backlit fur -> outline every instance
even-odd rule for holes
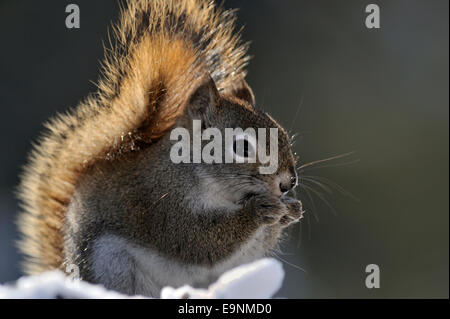
[[[63,224],[67,208],[80,177],[98,161],[112,160],[146,146],[162,136],[169,130],[182,112],[192,91],[205,74],[210,74],[221,94],[232,94],[237,83],[244,79],[247,60],[246,45],[241,43],[239,33],[234,32],[234,13],[216,7],[212,1],[202,0],[129,0],[123,10],[119,24],[114,28],[111,48],[107,49],[97,93],[90,96],[67,114],[57,116],[46,125],[47,130],[33,150],[24,171],[19,193],[24,208],[18,221],[22,235],[19,247],[27,257],[24,267],[27,274],[34,274],[57,268],[63,268],[64,253],[63,248]]]

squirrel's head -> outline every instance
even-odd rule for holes
[[[192,165],[196,175],[203,186],[205,192],[213,193],[233,203],[239,203],[255,195],[269,194],[281,197],[297,185],[297,176],[294,157],[291,148],[291,140],[286,131],[273,119],[266,113],[256,107],[252,92],[244,80],[233,88],[232,92],[221,93],[217,89],[212,78],[208,78],[195,88],[187,101],[184,113],[178,120],[170,135],[172,161],[181,165]]]

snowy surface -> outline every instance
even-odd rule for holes
[[[250,264],[240,266],[225,273],[214,283],[207,289],[196,289],[189,286],[184,286],[180,288],[165,287],[161,293],[161,298],[166,299],[178,299],[183,298],[200,299],[255,298],[271,298],[281,287],[284,275],[284,272],[280,263],[276,260],[267,258],[268,259],[262,259]],[[37,276],[24,277],[20,279],[15,283],[11,285],[0,285],[0,299],[10,298],[15,299],[50,299],[61,298],[68,299],[72,298],[77,299],[112,299],[135,298],[145,298],[141,296],[126,296],[106,289],[99,285],[94,285],[81,281],[68,278],[62,272],[54,271]]]

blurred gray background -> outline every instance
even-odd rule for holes
[[[314,194],[312,205],[304,189],[299,190],[307,210],[307,219],[293,228],[277,254],[283,259],[287,277],[279,296],[293,298],[449,298],[449,151],[448,0],[401,1],[286,1],[267,0],[249,1],[225,0],[225,7],[239,7],[239,25],[245,25],[244,39],[252,42],[248,81],[255,91],[259,106],[268,111],[293,133],[299,132],[295,148],[303,163],[355,150],[352,156],[329,163],[334,164],[360,159],[359,163],[311,170],[304,174],[326,177],[343,186],[357,197],[359,201],[337,193],[326,197],[336,214]],[[107,40],[107,27],[118,18],[118,5],[112,0],[37,1],[0,0],[0,151],[0,283],[11,281],[20,277],[19,256],[13,243],[18,237],[14,221],[18,208],[14,193],[21,167],[25,162],[27,153],[43,127],[43,122],[58,111],[67,110],[96,89],[92,82],[98,78],[99,62],[103,55],[102,40]],[[65,29],[65,6],[70,3],[79,4],[81,11],[81,30]],[[365,24],[365,7],[372,2],[381,7],[381,29],[366,29]],[[369,290],[365,286],[365,266],[374,263],[380,266],[382,288]]]

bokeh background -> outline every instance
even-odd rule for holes
[[[326,197],[336,214],[317,196],[313,195],[314,204],[310,203],[305,191],[299,190],[307,210],[307,218],[293,229],[277,254],[283,261],[287,276],[279,297],[295,298],[449,298],[449,69],[448,0],[418,1],[413,0],[375,1],[381,7],[381,29],[367,29],[364,23],[368,1],[226,0],[225,7],[240,7],[238,25],[245,26],[243,39],[252,41],[250,52],[254,57],[249,67],[248,81],[255,91],[259,106],[268,111],[293,133],[300,133],[295,148],[303,163],[355,150],[354,155],[329,163],[337,166],[312,170],[304,173],[331,179],[351,192],[359,200],[337,193]],[[107,39],[107,27],[118,18],[118,5],[112,0],[37,1],[3,0],[0,4],[0,256],[0,284],[20,277],[19,256],[13,242],[19,237],[14,223],[18,209],[14,193],[21,167],[32,144],[38,136],[46,119],[75,105],[90,92],[94,91],[103,52],[102,41]],[[73,1],[81,8],[81,29],[68,31],[65,26],[65,6]],[[365,286],[365,266],[374,263],[381,268],[381,288],[369,290]],[[341,166],[337,164],[360,159],[355,163]]]

